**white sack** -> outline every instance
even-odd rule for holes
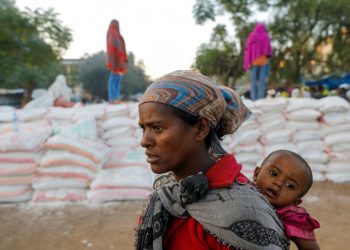
[[[264,134],[260,139],[263,145],[269,145],[285,143],[290,142],[291,140],[292,131],[287,129],[283,129],[285,130],[271,130],[273,131],[266,134]]]
[[[323,135],[320,131],[310,130],[297,130],[292,136],[292,141],[295,143],[307,141],[317,140],[321,140],[323,139]]]
[[[325,143],[332,146],[333,145],[339,144],[342,143],[350,143],[350,133],[348,132],[339,132],[341,133],[336,133],[327,135],[324,137]]]
[[[319,111],[311,109],[301,109],[303,110],[298,110],[286,113],[287,118],[292,121],[300,121],[302,122],[315,121],[322,115]]]
[[[328,96],[320,99],[321,103],[320,111],[323,113],[336,112],[350,111],[350,105],[345,99],[338,96]]]
[[[321,104],[321,103],[318,99],[308,98],[289,98],[288,101],[288,105],[286,109],[287,112],[292,112],[297,110],[308,109],[312,109],[314,110],[320,108]]]
[[[287,107],[288,103],[286,98],[272,98],[268,99],[264,98],[266,99],[260,99],[254,102],[254,106],[259,109],[260,109],[264,112],[272,112],[274,113],[281,112]]]

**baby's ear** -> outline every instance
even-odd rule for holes
[[[254,171],[253,180],[253,182],[256,182],[257,180],[258,175],[261,169],[261,168],[257,166]]]

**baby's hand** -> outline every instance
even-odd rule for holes
[[[297,245],[298,249],[299,250],[320,250],[320,248],[316,241],[317,240],[307,240],[299,238],[292,237],[291,240]]]

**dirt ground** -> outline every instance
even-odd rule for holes
[[[116,249],[133,249],[134,235],[134,228],[142,208],[143,202],[139,201],[119,202],[100,205],[82,204],[32,204],[0,205],[0,250],[68,250],[99,249],[103,250]],[[321,224],[321,229],[316,230],[317,239],[321,248],[326,250],[339,249],[349,249],[350,241],[349,233],[350,229],[350,184],[315,183],[311,190],[304,200],[303,204],[309,211]]]

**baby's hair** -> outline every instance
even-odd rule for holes
[[[306,170],[307,170],[309,176],[309,180],[301,194],[299,198],[301,198],[308,192],[311,187],[313,183],[313,178],[312,171],[309,165],[305,159],[300,155],[294,152],[287,150],[277,150],[272,152],[262,161],[261,166],[262,168],[272,155],[279,153],[285,153],[289,154],[293,156],[297,159],[304,165]]]

